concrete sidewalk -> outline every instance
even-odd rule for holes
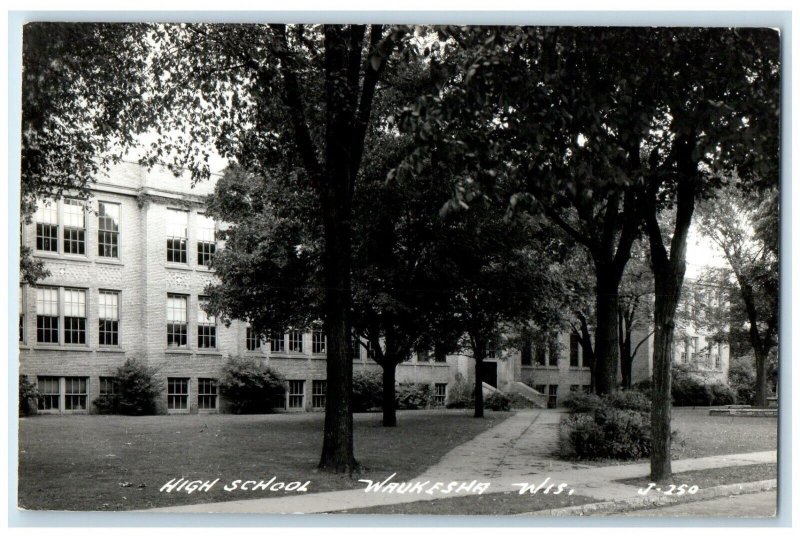
[[[191,513],[259,513],[263,514],[322,513],[404,503],[448,497],[474,495],[479,483],[488,484],[483,493],[518,491],[521,484],[566,483],[576,494],[592,497],[600,501],[623,501],[642,497],[637,492],[640,486],[625,485],[614,481],[649,475],[649,463],[595,467],[558,460],[554,455],[558,445],[558,425],[563,413],[555,410],[522,410],[497,426],[482,433],[448,453],[436,464],[411,481],[418,487],[404,493],[367,491],[359,489],[269,498],[159,508],[148,511]],[[673,471],[677,473],[693,470],[777,462],[777,451],[760,452],[680,460],[673,461]],[[371,481],[382,482],[389,476],[367,476]],[[441,493],[451,483],[457,483],[450,494]],[[438,483],[443,484],[431,493],[432,487]],[[651,496],[664,495],[655,491]]]

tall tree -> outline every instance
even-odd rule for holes
[[[540,220],[520,213],[506,219],[501,215],[505,202],[492,201],[482,196],[470,200],[469,206],[454,208],[446,212],[446,223],[449,229],[446,240],[437,250],[437,266],[442,273],[440,313],[447,318],[440,321],[445,327],[443,334],[451,334],[455,331],[464,335],[462,347],[468,349],[475,362],[475,418],[484,417],[483,392],[483,364],[492,352],[500,352],[504,338],[522,324],[532,324],[539,328],[554,329],[561,325],[563,310],[563,282],[558,262],[563,253],[563,246]]]
[[[321,260],[323,287],[322,311],[327,342],[327,374],[328,388],[320,468],[343,473],[358,469],[353,448],[353,424],[350,397],[352,389],[352,362],[349,351],[350,331],[353,195],[362,165],[369,127],[373,121],[373,102],[389,58],[396,51],[406,30],[375,25],[224,25],[194,24],[157,26],[155,30],[152,68],[155,82],[151,104],[152,112],[165,111],[157,120],[164,134],[159,142],[166,150],[179,149],[179,163],[202,175],[207,166],[207,156],[198,153],[192,142],[212,137],[220,154],[259,174],[275,160],[295,163],[316,195],[323,234]],[[169,130],[181,133],[175,138]],[[189,139],[180,139],[188,131]]]
[[[736,302],[727,309],[732,313],[738,313],[744,316],[726,316],[727,323],[747,327],[747,334],[755,357],[756,367],[755,405],[766,407],[769,354],[778,343],[779,293],[779,284],[777,240],[779,210],[777,188],[754,197],[752,193],[745,195],[733,190],[722,192],[714,199],[703,204],[699,210],[699,227],[702,234],[709,238],[721,249],[734,277],[737,302],[744,308],[737,308]]]
[[[91,112],[98,96],[118,108],[98,109],[100,117],[84,130],[88,139],[71,139],[67,149],[90,145],[88,152],[97,151],[94,132],[131,145],[131,133],[151,129],[158,133],[141,162],[149,164],[167,160],[175,170],[189,169],[196,180],[207,178],[212,146],[223,157],[251,172],[264,176],[274,162],[289,163],[303,171],[302,179],[311,185],[316,196],[322,229],[323,315],[328,341],[328,393],[320,468],[343,472],[358,468],[353,449],[351,405],[352,363],[348,352],[351,285],[352,199],[373,118],[373,102],[386,66],[399,50],[414,56],[416,47],[403,45],[406,28],[387,28],[381,25],[290,25],[196,24],[112,25],[100,26],[41,24],[41,35],[48,40],[50,32],[63,30],[79,36],[97,34],[87,46],[78,39],[68,55],[79,74],[61,102],[84,106]],[[92,75],[119,64],[130,71],[130,80],[121,75],[99,84]],[[64,173],[75,173],[75,167],[63,166]],[[37,151],[36,140],[23,145]],[[86,116],[79,116],[77,123],[83,129]]]
[[[615,78],[619,71],[637,60],[634,53],[620,44],[628,35],[621,29],[528,28],[474,28],[451,36],[460,46],[456,69],[449,73],[451,82],[443,99],[424,102],[414,110],[416,127],[451,142],[452,153],[464,153],[465,171],[471,182],[466,187],[491,189],[499,177],[510,177],[518,193],[511,202],[534,213],[543,213],[590,254],[595,275],[594,374],[596,392],[603,394],[615,390],[619,356],[617,323],[618,289],[634,241],[642,232],[632,188],[632,171],[636,163],[627,153],[634,141],[628,135],[632,124],[641,129],[638,109],[634,110]],[[468,141],[452,136],[460,123],[481,134],[485,149],[477,153]],[[502,156],[487,169],[481,156],[487,152]]]
[[[775,183],[777,178],[778,144],[779,39],[775,31],[756,29],[663,29],[650,32],[640,40],[638,52],[643,60],[643,70],[631,78],[630,85],[653,94],[658,105],[652,116],[653,127],[637,148],[648,156],[645,164],[640,162],[641,191],[638,197],[648,236],[654,277],[655,303],[654,307],[653,446],[651,457],[651,480],[660,481],[671,475],[670,440],[672,345],[676,313],[685,274],[686,242],[696,203],[714,193],[727,177],[737,170],[740,185],[758,188]],[[658,220],[664,206],[675,208],[674,224],[665,233]],[[671,42],[669,54],[663,52],[663,42]]]

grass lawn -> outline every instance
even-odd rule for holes
[[[777,418],[772,417],[720,416],[709,416],[709,408],[690,408],[681,407],[672,409],[672,429],[678,431],[673,440],[673,459],[681,459],[726,454],[776,450],[778,445],[777,437],[778,427]]]
[[[362,487],[357,478],[316,471],[322,445],[323,413],[246,416],[226,415],[168,415],[145,417],[102,416],[98,415],[43,416],[21,419],[19,425],[19,505],[28,509],[67,510],[125,510],[174,505],[257,498],[291,494],[284,492],[225,491],[222,486],[237,480],[268,480],[275,475],[276,482],[309,481],[308,493]],[[380,414],[355,414],[355,453],[363,467],[362,478],[383,478],[396,471],[398,481],[411,479],[439,460],[448,451],[508,418],[510,413],[488,411],[485,420],[471,418],[472,409],[398,412],[398,428],[382,428]],[[220,480],[209,492],[159,492],[160,487],[175,477],[193,480]]]
[[[578,495],[526,494],[520,495],[517,491],[506,492],[418,501],[400,504],[379,506],[342,511],[336,513],[367,514],[391,514],[398,515],[402,514],[421,515],[511,515],[569,506],[582,505],[597,502],[597,499]]]
[[[678,484],[696,485],[702,489],[721,485],[750,482],[773,479],[777,478],[777,463],[760,464],[700,470],[674,474],[669,484]],[[646,487],[650,482],[647,476],[638,478],[619,480],[620,483],[642,487]]]

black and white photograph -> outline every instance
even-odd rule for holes
[[[9,226],[10,327],[18,315],[18,343],[9,342],[9,364],[20,395],[8,423],[17,430],[16,506],[23,512],[184,513],[187,525],[199,514],[326,514],[339,522],[369,514],[378,526],[388,516],[492,516],[496,524],[564,518],[720,518],[771,521],[778,516],[779,413],[789,389],[780,350],[782,180],[783,33],[768,25],[412,24],[383,23],[291,22],[265,14],[250,21],[152,19],[64,21],[33,17],[21,24],[19,175],[8,178],[20,224]]]

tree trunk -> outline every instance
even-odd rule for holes
[[[652,441],[651,464],[651,480],[658,482],[668,479],[671,475],[671,377],[672,343],[674,331],[674,317],[677,300],[671,298],[673,293],[665,291],[673,286],[658,285],[660,279],[656,275],[656,296],[654,314],[653,382],[651,420]]]
[[[354,455],[353,432],[353,421],[351,403],[353,365],[348,349],[350,338],[350,325],[347,316],[350,298],[350,219],[325,218],[325,252],[323,256],[323,268],[326,286],[325,299],[325,329],[327,337],[327,384],[326,407],[322,452],[319,468],[338,472],[353,472],[359,468]],[[327,214],[331,208],[326,208]]]
[[[474,418],[484,418],[484,405],[483,390],[482,386],[483,382],[482,375],[482,367],[486,354],[486,344],[482,342],[476,342],[473,351],[475,358],[475,390],[474,395],[475,401]]]
[[[395,385],[396,379],[396,371],[397,363],[391,360],[385,360],[385,364],[382,365],[383,371],[383,414],[382,425],[385,427],[395,427],[397,424],[396,409],[396,389]]]
[[[754,403],[755,407],[767,407],[767,376],[768,354],[762,349],[754,347],[756,374],[756,381]]]
[[[610,269],[597,265],[596,318],[594,353],[595,391],[599,396],[613,392],[616,387],[618,363],[619,358],[617,324],[619,279],[614,276]]]
[[[631,347],[631,334],[630,327],[621,313],[618,317],[619,331],[619,337],[620,359],[622,383],[622,388],[626,389],[630,389],[632,385],[632,365],[633,359]]]
[[[671,368],[675,313],[679,302],[686,268],[685,258],[687,239],[696,200],[697,163],[693,156],[696,140],[696,133],[692,130],[687,134],[680,135],[676,141],[676,162],[678,170],[676,193],[676,205],[675,222],[668,252],[665,245],[659,225],[656,197],[657,189],[650,190],[644,210],[644,215],[650,246],[655,291],[654,312],[654,333],[652,410],[651,415],[652,443],[651,462],[651,481],[660,482],[671,478]]]

